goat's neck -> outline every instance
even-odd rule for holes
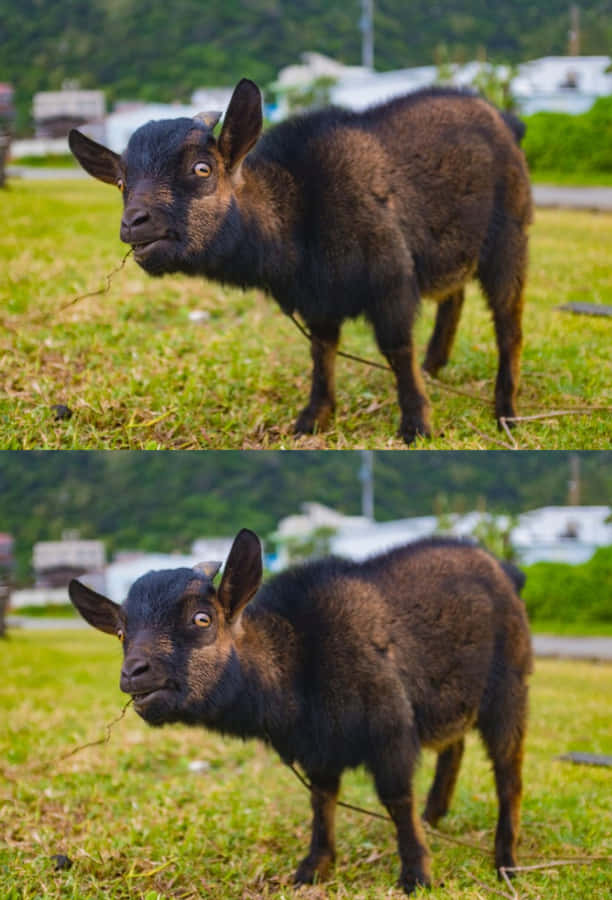
[[[287,175],[274,166],[259,163],[256,167],[243,167],[218,243],[213,275],[225,281],[247,287],[259,287],[274,293],[280,282],[291,281],[297,264],[297,249],[294,243],[292,222],[294,217],[295,191],[293,183]]]
[[[236,640],[231,662],[231,676],[236,688],[231,705],[224,711],[222,728],[230,732],[271,741],[276,746],[284,743],[286,733],[291,729],[298,710],[298,699],[295,692],[293,674],[295,656],[292,632],[282,620],[267,614],[265,618],[245,617],[236,627]]]

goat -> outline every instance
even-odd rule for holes
[[[429,852],[414,807],[411,781],[421,747],[433,747],[439,754],[423,817],[433,825],[447,812],[463,752],[465,731],[477,726],[493,763],[499,803],[494,859],[497,868],[514,866],[521,795],[521,762],[526,723],[527,675],[531,668],[531,646],[525,611],[509,571],[482,549],[450,539],[428,539],[356,563],[332,557],[287,569],[262,585],[261,545],[255,533],[243,529],[235,538],[217,591],[212,584],[220,563],[147,573],[134,583],[121,607],[74,580],[68,586],[72,603],[90,624],[123,640],[124,657],[119,686],[133,697],[136,712],[151,725],[182,722],[245,738],[257,737],[271,744],[285,763],[299,762],[312,784],[313,823],[310,850],[294,875],[298,884],[326,876],[335,856],[334,811],[343,770],[363,764],[372,773],[379,796],[395,824],[401,865],[400,883],[407,893],[430,882]]]
[[[359,113],[333,107],[289,119],[262,134],[262,99],[256,84],[244,78],[234,90],[218,139],[212,135],[220,113],[149,122],[134,132],[122,157],[72,129],[69,138],[71,150],[85,170],[98,179],[119,186],[125,199],[120,238],[133,246],[137,263],[152,276],[178,271],[244,287],[257,286],[272,295],[286,314],[300,313],[310,332],[313,367],[310,400],[295,422],[296,434],[325,428],[335,409],[335,357],[343,320],[363,314],[373,326],[377,342],[395,375],[401,416],[400,433],[407,443],[431,433],[429,404],[413,346],[412,328],[421,295],[440,302],[423,366],[432,376],[447,362],[461,312],[466,281],[478,277],[493,314],[499,357],[494,406],[497,418],[514,416],[522,340],[521,321],[527,258],[527,226],[531,219],[530,183],[520,143],[523,125],[473,94],[437,88],[417,92]]]

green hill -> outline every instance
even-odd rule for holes
[[[77,79],[82,87],[103,87],[109,98],[187,99],[193,89],[207,84],[225,85],[247,75],[264,85],[273,80],[279,68],[297,61],[301,51],[316,50],[350,64],[360,63],[359,0],[297,0],[291,3],[280,0],[209,0],[205,4],[198,0],[104,0],[3,0],[0,18],[0,79],[16,85],[20,127],[26,126],[33,92],[59,88],[65,79]],[[377,0],[375,14],[376,68],[382,70],[431,63],[443,44],[450,59],[467,60],[484,48],[491,59],[518,61],[538,56],[566,52],[569,23],[567,0],[551,0],[546,4],[535,4],[530,0],[501,0],[493,7],[482,0],[465,0],[459,12],[453,0],[438,0],[434,3],[405,3],[400,0]],[[592,0],[581,4],[581,51],[586,54],[608,53],[612,44],[612,0]]]

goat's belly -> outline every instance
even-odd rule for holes
[[[478,710],[474,708],[455,712],[452,716],[441,716],[435,712],[429,715],[421,711],[417,716],[420,741],[423,746],[440,752],[448,746],[456,741],[475,726],[477,720]]]
[[[476,269],[476,263],[472,263],[460,267],[444,277],[437,278],[433,284],[425,285],[422,289],[422,293],[424,297],[438,302],[442,302],[450,296],[463,288],[467,282],[474,277]]]

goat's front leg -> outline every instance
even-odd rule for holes
[[[336,802],[340,784],[340,778],[335,776],[327,777],[315,776],[310,778],[312,786],[311,803],[313,812],[312,833],[309,853],[300,864],[294,876],[295,883],[313,883],[316,875],[320,881],[326,878],[335,859],[335,814]]]
[[[418,305],[418,293],[415,285],[410,281],[393,295],[388,296],[369,314],[375,330],[378,346],[387,359],[396,377],[398,399],[401,412],[401,419],[399,431],[400,435],[408,445],[418,436],[429,437],[431,433],[430,416],[430,409],[419,365],[415,355],[412,337],[412,324]]]
[[[326,428],[335,409],[335,359],[340,333],[340,326],[336,324],[327,325],[315,324],[309,324],[311,339],[311,354],[313,362],[312,382],[309,403],[300,414],[296,422],[294,430],[296,434],[305,433],[313,433],[316,426],[320,431]]]

